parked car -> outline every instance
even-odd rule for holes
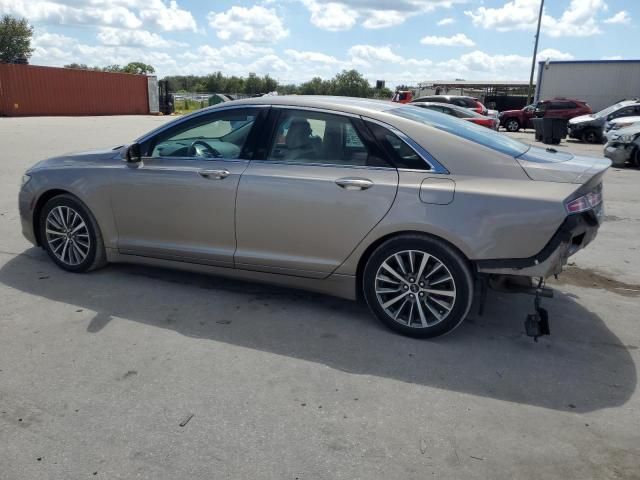
[[[632,126],[636,124],[640,124],[640,116],[631,116],[627,117],[622,117],[613,119],[606,122],[604,132],[606,136],[608,132],[617,130],[622,128],[626,128]]]
[[[587,114],[592,112],[591,107],[584,102],[574,99],[558,98],[540,101],[536,104],[529,105],[520,110],[503,111],[500,115],[500,123],[508,131],[515,132],[522,128],[533,128],[532,119],[537,117],[558,118],[568,120],[576,116]]]
[[[615,104],[600,111],[594,114],[579,116],[570,120],[568,124],[568,133],[570,137],[581,140],[588,143],[601,143],[603,139],[604,130],[606,122],[617,118],[640,115],[640,102],[637,100],[627,100]]]
[[[640,169],[640,123],[632,126],[617,130],[611,130],[607,135],[607,142],[604,149],[604,155],[612,160],[613,165],[617,167],[624,167],[628,161]]]
[[[429,96],[425,96],[414,99],[412,102],[422,102],[443,103],[455,105],[470,109],[482,115],[487,115],[488,110],[477,98],[468,96],[442,95],[433,95]]]
[[[610,160],[585,157],[532,147],[478,125],[423,108],[367,99],[309,96],[267,96],[218,104],[178,118],[119,148],[54,157],[38,163],[24,173],[18,199],[22,230],[27,240],[44,248],[53,262],[67,272],[87,272],[117,261],[178,268],[317,291],[349,299],[364,298],[374,315],[392,329],[417,338],[441,335],[457,327],[468,314],[478,285],[504,278],[529,280],[560,273],[568,257],[592,242],[599,228],[602,210],[602,179]]]
[[[495,130],[497,129],[498,124],[497,119],[479,114],[467,108],[456,106],[458,105],[430,102],[414,102],[411,104],[418,107],[440,112],[449,115]]]
[[[401,91],[396,91],[392,99],[392,102],[406,104],[404,103],[409,103],[412,101],[413,97],[413,92],[412,92],[408,90],[399,90]]]
[[[499,113],[498,117],[500,126],[503,126],[507,131],[516,132],[523,128],[534,128],[531,120],[534,116],[535,110],[535,104],[525,106],[523,109],[517,110],[507,110]]]

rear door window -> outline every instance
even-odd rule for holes
[[[389,166],[386,162],[373,152],[369,148],[354,126],[351,118],[346,116],[311,111],[290,109],[282,109],[278,117],[274,139],[268,153],[267,160],[291,163],[354,166]]]

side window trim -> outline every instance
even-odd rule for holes
[[[425,149],[400,130],[388,124],[369,117],[361,117],[367,121],[376,124],[388,130],[402,140],[407,145],[418,154],[418,155],[425,163],[428,168],[425,170],[418,170],[421,171],[425,171],[438,174],[450,174],[450,172],[441,164]],[[402,168],[398,168],[398,170],[411,171],[415,171],[415,169]]]

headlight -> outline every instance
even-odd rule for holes
[[[23,174],[21,181],[21,187],[23,187],[30,181],[31,177],[31,176],[27,174]]]
[[[634,134],[630,135],[623,135],[619,136],[617,140],[621,142],[622,143],[629,144],[627,143],[632,143],[640,134]]]

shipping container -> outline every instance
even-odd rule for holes
[[[601,110],[622,100],[640,97],[640,60],[595,60],[591,61],[544,61],[539,63],[536,93],[536,101],[560,97],[573,98],[587,102],[592,108],[594,112]]]
[[[150,110],[149,105],[149,83],[146,75],[141,75],[27,65],[0,64],[0,116],[78,115],[148,114]]]

